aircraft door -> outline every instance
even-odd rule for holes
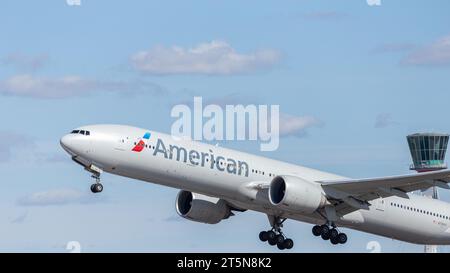
[[[376,200],[376,209],[380,211],[384,211],[385,209],[386,204],[386,200],[384,198],[380,198]]]
[[[128,143],[129,139],[128,137],[120,137],[116,142],[115,149],[119,151],[125,151]]]

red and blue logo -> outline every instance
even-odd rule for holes
[[[145,133],[141,140],[140,140],[132,150],[132,151],[137,152],[141,152],[144,148],[146,144],[144,140],[149,140],[151,135],[151,134],[152,133],[148,132],[146,133]]]

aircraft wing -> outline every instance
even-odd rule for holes
[[[450,170],[443,170],[424,173],[397,176],[363,179],[357,179],[325,181],[319,181],[330,200],[335,206],[338,214],[343,215],[359,209],[367,209],[370,205],[369,201],[383,197],[397,196],[404,198],[409,198],[407,193],[418,190],[425,190],[431,187],[435,186],[447,189],[450,189]]]

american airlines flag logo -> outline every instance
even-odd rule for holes
[[[149,132],[145,133],[141,140],[135,145],[135,147],[131,150],[135,152],[140,152],[144,149],[145,145],[145,144],[144,140],[148,140],[150,138],[151,134],[152,133]]]

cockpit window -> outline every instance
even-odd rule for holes
[[[83,130],[81,130],[80,133],[81,134],[85,135],[85,131]]]
[[[91,135],[90,134],[90,131],[86,131],[85,134],[87,136]]]
[[[70,133],[73,134],[78,134],[79,132],[79,130],[74,130]]]

